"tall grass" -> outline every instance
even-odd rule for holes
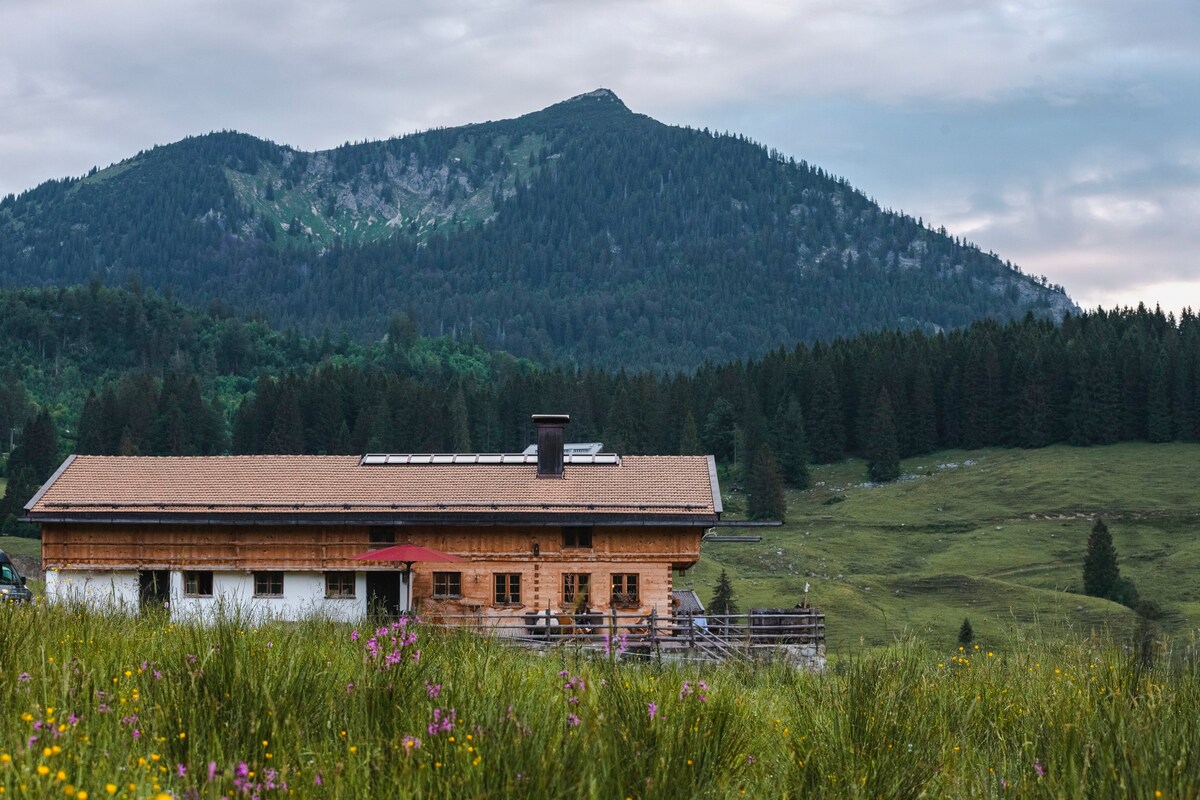
[[[254,624],[233,614],[205,627],[58,606],[0,607],[0,787],[4,797],[385,797],[478,798],[547,797],[1147,797],[1196,798],[1200,793],[1200,682],[1194,646],[1133,652],[1088,640],[1057,647],[1027,641],[1013,651],[953,651],[937,657],[922,643],[902,643],[815,675],[779,665],[702,666],[633,662],[566,649],[537,655],[469,634],[398,624],[358,630],[332,622]]]

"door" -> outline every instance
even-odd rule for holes
[[[367,571],[366,576],[366,587],[368,607],[368,613],[388,617],[398,616],[403,608],[403,601],[404,595],[400,571]]]
[[[140,610],[144,612],[151,608],[166,609],[170,598],[170,572],[165,570],[139,571],[139,592]]]

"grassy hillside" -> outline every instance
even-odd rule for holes
[[[1034,631],[1050,635],[1069,629],[1084,633],[1107,626],[1117,636],[1131,635],[1138,621],[1131,611],[1114,603],[1069,593],[1082,588],[1082,558],[1095,515],[1103,515],[1112,531],[1123,575],[1133,579],[1144,598],[1158,602],[1168,614],[1161,624],[1166,632],[1180,634],[1200,626],[1200,501],[1195,492],[1194,477],[1200,444],[1124,444],[1093,448],[1052,447],[1039,450],[948,451],[905,461],[903,480],[887,486],[866,486],[864,463],[852,460],[813,469],[813,489],[788,494],[788,522],[781,528],[756,529],[764,538],[759,544],[705,543],[701,563],[676,585],[694,587],[707,603],[721,568],[729,570],[741,608],[789,606],[800,600],[807,581],[812,603],[826,611],[831,654],[888,643],[907,631],[937,646],[953,643],[964,616],[970,618],[978,641],[1009,643]]]

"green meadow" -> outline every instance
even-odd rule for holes
[[[1182,636],[1200,626],[1200,498],[1196,484],[1200,444],[1120,444],[1089,448],[1057,446],[1036,450],[945,451],[903,462],[904,479],[884,486],[867,485],[865,464],[857,459],[814,468],[810,490],[788,493],[787,523],[781,528],[723,529],[721,533],[762,534],[761,543],[704,543],[700,565],[675,582],[677,587],[694,588],[707,603],[721,568],[729,571],[740,608],[794,606],[809,583],[809,601],[827,613],[827,635],[831,658],[886,644],[907,635],[936,648],[954,644],[961,621],[969,617],[978,641],[1009,646],[1028,636],[1051,637],[1107,632],[1120,641],[1136,633],[1138,617],[1122,605],[1081,595],[1082,561],[1094,518],[1102,515],[1113,534],[1122,576],[1133,579],[1143,599],[1154,601],[1164,613],[1155,631]],[[726,493],[727,506],[745,505],[737,491]]]
[[[255,624],[233,615],[206,627],[172,624],[162,615],[127,616],[37,604],[0,608],[0,797],[158,800],[236,798],[889,798],[1196,798],[1200,793],[1200,672],[1195,641],[1158,642],[1140,653],[1101,639],[1030,641],[1009,648],[932,651],[924,644],[901,642],[843,660],[821,674],[775,664],[706,665],[661,663],[564,647],[539,655],[465,632],[445,632],[414,624],[362,629],[326,622]]]

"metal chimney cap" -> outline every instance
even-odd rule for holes
[[[535,425],[564,425],[568,424],[570,420],[570,416],[566,414],[533,414],[532,419]]]

